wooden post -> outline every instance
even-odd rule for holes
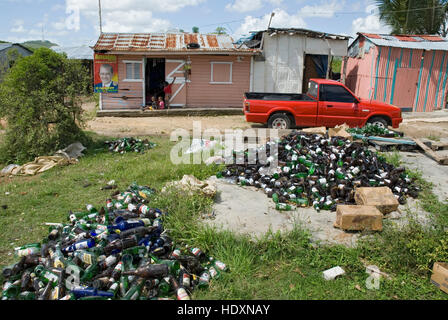
[[[332,61],[331,48],[329,49],[328,58],[328,62],[326,75],[326,79],[329,79],[330,72],[331,66]]]

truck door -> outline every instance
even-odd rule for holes
[[[323,126],[332,127],[345,123],[352,127],[358,126],[359,122],[358,100],[345,88],[339,85],[325,84],[321,84],[319,88],[318,124]]]

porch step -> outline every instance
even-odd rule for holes
[[[244,115],[242,108],[178,108],[174,109],[160,110],[145,111],[143,112],[139,110],[102,110],[97,112],[97,117],[165,117],[188,116],[211,116],[234,115]]]

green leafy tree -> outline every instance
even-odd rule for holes
[[[199,33],[199,28],[195,26],[192,28],[192,32],[195,33]]]
[[[75,141],[88,142],[87,138],[80,127],[83,123],[82,118],[81,97],[86,94],[90,79],[88,70],[77,60],[69,60],[63,55],[46,48],[42,48],[35,51],[33,55],[19,59],[10,70],[0,85],[0,116],[6,119],[8,124],[3,144],[0,148],[0,162],[10,162],[21,163],[31,160],[36,156],[49,155]]]
[[[222,34],[227,34],[227,31],[225,27],[218,27],[216,28],[214,33],[217,34],[221,35]]]
[[[392,28],[392,34],[438,34],[444,37],[447,35],[447,31],[446,21],[448,17],[448,0],[376,0],[380,15],[380,20]]]

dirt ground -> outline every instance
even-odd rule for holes
[[[173,130],[180,128],[192,131],[193,127],[193,122],[200,122],[202,130],[212,128],[216,128],[222,132],[226,129],[236,129],[263,128],[264,126],[260,124],[252,124],[245,121],[244,116],[194,116],[190,117],[164,117],[130,118],[102,117],[93,119],[87,122],[87,129],[95,132],[99,134],[114,137],[153,135],[170,135]],[[404,119],[398,130],[403,132],[407,135],[415,138],[442,137],[448,137],[448,117],[440,118]],[[83,108],[90,113],[95,109],[95,103],[86,103]]]

